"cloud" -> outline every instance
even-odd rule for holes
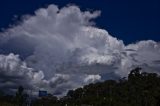
[[[14,91],[16,90],[19,85],[22,85],[29,90],[34,89],[35,91],[38,86],[36,85],[40,82],[44,83],[42,82],[44,82],[43,78],[44,76],[42,71],[37,71],[32,68],[29,68],[27,67],[25,62],[23,62],[20,60],[18,55],[15,55],[11,53],[12,54],[6,55],[8,56],[4,55],[0,55],[0,88],[6,90],[6,89],[10,89]]]
[[[84,85],[90,83],[107,79],[105,76],[113,76],[113,75],[121,77],[127,76],[130,70],[135,67],[139,66],[145,69],[146,68],[148,72],[155,72],[159,73],[160,64],[158,64],[160,60],[160,43],[151,40],[145,41],[141,41],[133,44],[125,45],[122,40],[120,40],[112,36],[104,29],[97,28],[93,20],[100,15],[100,11],[96,11],[92,12],[88,11],[81,11],[79,7],[75,6],[67,6],[60,9],[55,5],[50,5],[46,8],[41,8],[35,11],[35,15],[25,15],[22,21],[18,25],[14,25],[10,28],[6,29],[5,31],[0,33],[0,74],[0,89],[4,88],[15,89],[18,84],[25,84],[24,86],[28,89],[32,89],[37,92],[40,89],[46,90],[56,95],[64,95],[69,89],[73,89]]]
[[[101,79],[101,76],[99,75],[88,75],[84,80],[85,83],[92,83],[98,81],[102,80]]]

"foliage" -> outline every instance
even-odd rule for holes
[[[141,68],[136,68],[129,73],[128,78],[123,78],[117,81],[118,80],[107,80],[103,82],[98,82],[94,84],[90,84],[85,86],[82,88],[76,88],[78,89],[68,91],[67,95],[59,100],[54,96],[50,94],[46,97],[40,98],[33,101],[32,102],[32,106],[160,106],[160,77],[156,73],[152,73],[140,72]],[[22,88],[19,88],[17,93],[15,97],[0,98],[0,100],[7,101],[7,99],[8,98],[9,103],[11,104],[14,102],[14,98],[21,98],[22,99],[18,99],[22,106],[23,102],[23,92]],[[8,106],[6,105],[0,105],[3,106]],[[9,106],[13,106],[14,105],[7,105]]]
[[[83,104],[89,105],[92,106],[160,106],[160,78],[156,73],[152,73],[140,72],[141,68],[137,68],[133,70],[132,70],[128,76],[128,79],[123,78],[118,81],[112,80],[108,80],[104,82],[99,82],[94,84],[90,84],[83,87],[84,88],[79,88],[73,91],[74,90],[70,90],[67,95],[65,102],[67,104],[69,104],[69,106],[75,106],[75,104],[80,106]]]

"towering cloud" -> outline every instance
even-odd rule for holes
[[[56,95],[64,95],[67,90],[82,86],[82,85],[98,81],[104,80],[109,78],[105,76],[116,76],[123,77],[127,75],[131,69],[138,66],[148,69],[147,72],[155,72],[159,73],[160,63],[160,44],[156,42],[151,40],[145,41],[141,41],[134,44],[124,45],[123,41],[111,36],[106,30],[98,28],[94,25],[93,19],[100,15],[100,11],[91,12],[89,11],[82,11],[76,6],[70,6],[64,7],[60,9],[55,5],[49,5],[48,8],[42,8],[37,10],[34,16],[26,15],[20,24],[14,25],[10,28],[5,31],[0,33],[0,76],[0,89],[7,88],[11,90],[15,90],[19,83],[24,86],[28,89],[33,89],[31,90],[36,91],[40,89],[44,89]]]

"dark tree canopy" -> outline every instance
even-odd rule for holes
[[[81,88],[78,88],[74,90],[69,90],[67,94],[67,95],[60,99],[59,99],[51,94],[48,94],[48,96],[34,100],[31,104],[33,106],[84,106],[160,106],[160,77],[159,75],[155,73],[151,73],[141,72],[141,68],[136,68],[129,73],[128,78],[124,78],[117,80],[107,80],[103,82],[99,82],[92,84],[87,85]],[[11,105],[9,106],[13,106],[17,103],[17,105],[21,106],[25,106],[24,101],[24,93],[23,95],[24,87],[20,86],[17,91],[16,97],[10,96],[6,96],[0,95],[1,106],[7,106],[2,104],[5,101]],[[18,100],[18,103],[15,101],[13,100]]]

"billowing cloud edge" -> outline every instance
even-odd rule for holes
[[[60,9],[55,5],[50,5],[46,8],[41,8],[35,11],[35,15],[28,15],[24,16],[23,20],[18,25],[14,25],[3,32],[0,33],[0,71],[1,75],[0,82],[0,88],[5,89],[7,88],[14,91],[18,85],[22,85],[29,90],[37,91],[40,90],[46,90],[56,95],[64,95],[69,89],[73,89],[84,85],[90,83],[107,79],[106,75],[115,75],[121,77],[127,76],[130,70],[138,66],[148,70],[148,72],[154,72],[159,73],[160,63],[160,43],[153,41],[154,40],[140,41],[133,44],[125,45],[122,40],[120,40],[112,36],[104,29],[97,28],[93,23],[94,23],[93,19],[98,17],[100,15],[100,11],[96,11],[92,12],[88,11],[81,11],[79,7],[73,5],[64,7]],[[23,55],[27,52],[31,52],[27,55]],[[23,60],[19,57],[23,56]]]

